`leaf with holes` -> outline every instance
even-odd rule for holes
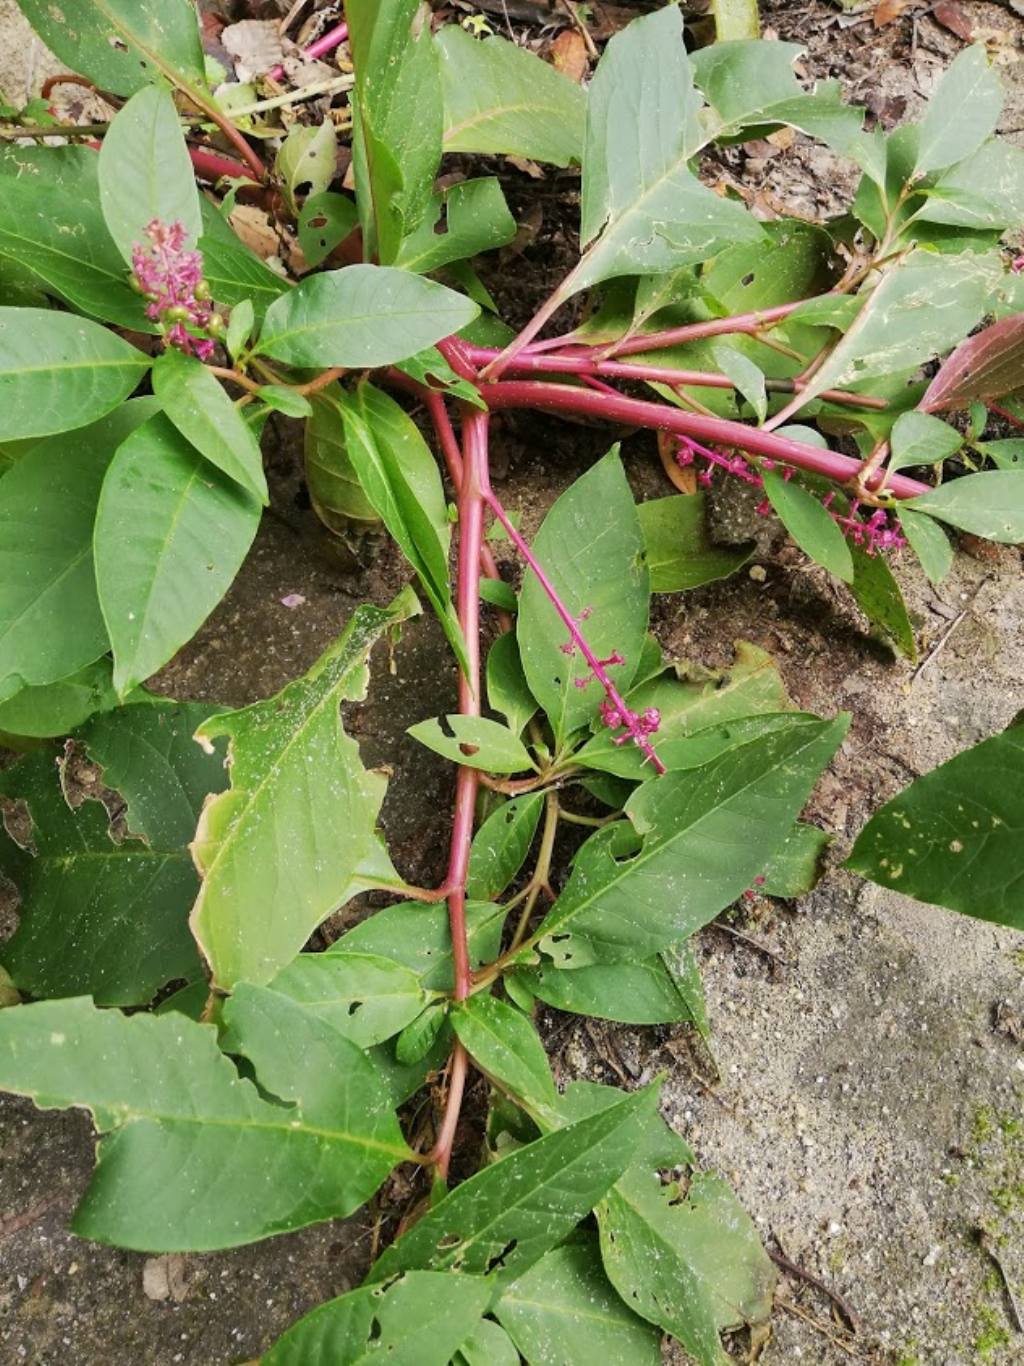
[[[397,266],[419,273],[428,273],[450,264],[508,244],[516,234],[516,224],[508,208],[499,181],[491,176],[457,183],[435,197],[432,208],[414,233],[405,238],[395,260]],[[445,232],[437,231],[443,213],[445,220]]]
[[[300,245],[308,267],[314,268],[322,263],[332,251],[349,237],[358,225],[358,215],[355,203],[345,195],[330,192],[310,193],[298,213],[297,230]]]
[[[488,901],[498,897],[508,886],[522,868],[534,838],[544,805],[544,796],[540,793],[528,793],[502,803],[480,826],[472,841],[466,884],[467,895],[479,900]]]
[[[324,1020],[362,1049],[367,1049],[401,1032],[428,1004],[429,999],[415,971],[386,957],[336,949],[330,953],[301,953],[271,979],[269,988],[296,1001],[311,1013]]]
[[[510,774],[535,768],[528,751],[513,731],[493,720],[457,714],[449,714],[441,717],[424,721],[408,728],[408,733],[426,747],[457,763],[495,773]]]

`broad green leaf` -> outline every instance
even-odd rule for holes
[[[831,841],[831,837],[816,827],[802,822],[797,822],[766,868],[761,882],[757,885],[763,894],[774,897],[791,899],[806,895],[814,889],[820,879],[823,856]]]
[[[348,0],[345,11],[350,30],[350,42],[356,71],[354,165],[366,260],[376,255],[387,266],[394,261],[403,238],[415,230],[427,212],[442,151],[443,106],[437,53],[432,40],[430,19],[417,0]]]
[[[214,466],[266,505],[269,500],[258,440],[238,409],[210,370],[195,358],[169,347],[154,363],[152,377],[154,393],[167,417],[187,441]]]
[[[750,738],[748,723],[762,717],[766,728],[779,725],[779,714],[792,707],[772,656],[752,644],[737,641],[735,664],[729,669],[712,672],[694,670],[694,677],[683,677],[656,676],[627,695],[630,708],[640,713],[654,706],[662,719],[656,738],[659,757],[668,769],[694,767],[707,757],[705,743],[695,744],[700,735],[711,741],[715,752]],[[627,778],[642,779],[650,774],[635,746],[616,746],[610,732],[603,727],[574,756],[574,762]]]
[[[0,254],[31,270],[39,282],[78,309],[97,318],[141,331],[152,331],[139,296],[129,286],[127,269],[105,226],[95,186],[72,189],[26,174],[17,178],[5,174],[0,177]],[[0,171],[9,169],[0,161]]]
[[[647,629],[649,581],[639,520],[616,447],[582,476],[552,506],[534,540],[532,550],[596,656],[604,660],[617,651],[626,662],[609,666],[607,672],[620,691],[626,691],[637,669]],[[596,717],[604,695],[598,682],[577,686],[591,671],[578,651],[572,652],[568,630],[533,573],[526,571],[516,629],[524,672],[531,690],[547,714],[558,743]]]
[[[377,1260],[369,1275],[376,1284],[405,1269],[454,1269],[465,1275],[491,1275],[496,1288],[517,1279],[572,1230],[591,1211],[629,1163],[633,1139],[657,1108],[657,1089],[649,1087],[594,1115],[580,1120],[519,1149],[464,1182],[431,1209]]]
[[[198,245],[203,258],[204,276],[217,303],[233,307],[247,300],[252,303],[257,321],[262,320],[273,302],[291,289],[289,282],[276,274],[258,257],[242,244],[218,212],[205,198],[201,201],[203,233]]]
[[[141,381],[151,363],[149,357],[97,323],[71,314],[33,308],[0,307],[0,441],[66,432],[93,423],[117,407]]]
[[[556,1097],[554,1082],[544,1048],[532,1022],[517,1008],[486,993],[477,993],[452,1007],[451,1018],[456,1035],[479,1068],[500,1087],[527,1104],[554,1104]]]
[[[234,1246],[353,1212],[409,1153],[371,1063],[341,1035],[276,994],[246,985],[224,1011],[264,1087],[292,1105],[269,1104],[217,1049],[215,1030],[174,1011],[157,1016],[97,1010],[86,998],[41,1003],[0,1012],[0,1088],[30,1096],[43,1108],[89,1108],[101,1135],[97,1170],[72,1223],[79,1236],[144,1251],[203,1251]],[[225,1180],[228,1169],[240,1179]]]
[[[918,249],[882,277],[842,339],[802,392],[808,401],[826,389],[855,386],[918,366],[955,346],[985,315],[998,280],[999,264],[989,255],[942,256]]]
[[[297,196],[322,196],[335,177],[337,170],[337,133],[333,122],[328,118],[321,123],[312,125],[295,124],[283,141],[275,159],[275,171],[282,188],[288,210],[294,217],[299,215]]]
[[[1018,222],[1024,213],[1024,151],[1001,138],[991,138],[969,157],[949,169],[922,192],[926,197],[922,206],[914,199],[915,221],[960,226],[965,228],[1005,230]]]
[[[599,964],[567,970],[550,965],[517,973],[531,993],[550,1006],[568,1012],[639,1025],[666,1023],[692,1019],[691,1007],[680,993],[660,956],[642,961]]]
[[[438,718],[427,720],[408,728],[408,733],[428,748],[459,764],[503,774],[521,772],[535,767],[528,751],[513,731],[497,722],[486,718],[449,714]]]
[[[795,542],[813,559],[843,581],[853,583],[854,566],[850,548],[841,530],[817,497],[795,481],[788,481],[779,471],[765,469],[764,474],[764,488],[772,507]]]
[[[716,342],[711,346],[717,368],[731,380],[737,391],[752,407],[759,424],[763,423],[767,415],[767,398],[765,376],[762,370],[736,347],[722,342]]]
[[[270,980],[269,988],[298,1002],[309,1012],[323,1019],[361,1048],[367,1049],[395,1035],[420,1014],[429,1001],[414,971],[387,958],[363,953],[337,952],[300,954]]]
[[[100,89],[128,96],[152,83],[161,74],[175,84],[204,86],[204,62],[195,10],[188,0],[160,0],[159,5],[140,5],[137,0],[49,0],[18,0],[19,8],[52,52],[72,70],[89,77]]]
[[[244,299],[231,310],[229,323],[224,340],[224,344],[231,358],[236,361],[242,353],[251,337],[256,322],[255,307],[250,299]]]
[[[932,95],[921,123],[917,157],[914,169],[919,176],[953,165],[973,155],[995,130],[1002,109],[1004,96],[1002,84],[990,64],[987,49],[983,43],[975,43],[961,52],[944,74]]]
[[[493,1295],[493,1287],[482,1277],[454,1276],[438,1272],[408,1271],[386,1286],[366,1286],[320,1305],[301,1319],[260,1359],[265,1366],[367,1366],[384,1359],[392,1366],[447,1366],[462,1342],[481,1326],[480,1320]]]
[[[907,506],[977,536],[1001,543],[1016,544],[1024,541],[1024,471],[993,470],[967,476],[943,484],[930,492],[907,501]]]
[[[817,294],[827,289],[832,278],[830,264],[834,249],[830,237],[823,229],[801,221],[783,219],[763,224],[765,239],[757,242],[741,242],[720,252],[701,271],[700,282],[702,289],[719,303],[724,314],[753,312]]]
[[[875,814],[860,834],[846,866],[889,889],[981,919],[1024,930],[1024,911],[1020,895],[1020,831],[1024,817],[1024,725],[1017,724],[957,756],[917,780]]]
[[[256,395],[266,406],[264,410],[264,421],[267,410],[278,411],[289,417],[301,420],[312,416],[313,407],[309,400],[294,388],[287,385],[263,385],[256,391]]]
[[[660,593],[685,590],[726,577],[748,562],[753,553],[753,545],[722,547],[712,544],[707,532],[705,494],[698,493],[691,495],[675,495],[648,501],[638,505],[638,514],[646,548],[651,591]]]
[[[88,800],[73,810],[68,806],[50,748],[39,751],[4,773],[3,792],[26,803],[32,826],[29,852],[20,853],[5,840],[0,862],[22,893],[19,928],[2,948],[3,961],[20,987],[36,996],[66,996],[87,992],[104,1005],[143,1004],[171,979],[196,976],[200,965],[188,929],[188,913],[199,886],[187,848],[204,797],[225,785],[221,759],[203,756],[191,742],[191,730],[210,709],[197,704],[138,704],[94,721],[80,734],[90,756],[103,767],[103,783],[125,798],[127,835],[115,843],[106,809],[98,800]]]
[[[403,270],[369,265],[356,265],[307,277],[298,287],[276,300],[268,309],[258,348],[261,353],[298,367],[376,368],[405,359],[466,326],[479,312],[477,305],[441,285]]]
[[[787,124],[818,138],[846,153],[859,136],[863,118],[863,111],[843,104],[840,83],[833,81],[820,82],[812,92],[805,92],[794,77],[793,64],[805,51],[798,44],[739,39],[706,46],[692,56],[694,78],[710,104],[709,132],[716,138],[733,136],[742,131],[749,136],[772,125]]]
[[[477,387],[470,382],[458,376],[436,347],[431,347],[398,363],[396,368],[426,387],[435,390],[443,390],[448,397],[465,401],[481,409],[486,409],[486,403]]]
[[[306,423],[304,435],[305,473],[311,501],[320,520],[335,533],[344,534],[352,523],[375,524],[379,522],[378,515],[362,489],[346,447],[340,404],[342,397],[340,386],[332,385],[327,389],[312,396],[312,413]]]
[[[346,451],[368,500],[416,572],[458,658],[464,659],[464,645],[452,602],[448,568],[450,525],[438,465],[414,423],[393,398],[366,381],[353,392],[341,390],[338,405],[343,426]]]
[[[953,564],[954,552],[947,535],[931,518],[901,506],[898,513],[900,526],[930,582],[937,585],[945,579]]]
[[[66,735],[94,714],[116,708],[118,700],[113,688],[110,660],[104,657],[61,680],[48,684],[20,689],[0,705],[0,734],[30,738],[47,738]]]
[[[156,405],[150,399],[134,401],[69,437],[61,436],[38,442],[0,481],[0,696],[9,696],[19,687],[60,682],[97,659],[109,644],[97,594],[93,558],[93,528],[104,477],[118,445],[153,414]]]
[[[435,42],[440,52],[444,107],[444,145],[445,151],[513,155],[562,166],[581,159],[584,139],[586,97],[578,85],[535,56],[497,35],[478,42],[457,26],[449,25],[440,30]]]
[[[451,939],[446,906],[410,902],[392,906],[375,912],[343,936],[326,952],[325,957],[348,953],[376,955],[389,958],[413,971],[426,991],[451,991],[453,984]],[[497,957],[507,910],[494,904],[471,901],[466,906],[467,934],[470,962],[474,968]]]
[[[186,229],[190,245],[196,244],[202,232],[199,195],[175,105],[169,92],[157,86],[148,86],[133,96],[115,117],[105,135],[99,156],[99,190],[103,215],[110,234],[125,261],[131,265],[134,246],[149,246],[145,228],[155,220],[168,227],[179,223]]]
[[[1024,438],[1010,438],[976,443],[976,448],[993,461],[997,468],[1005,470],[1019,470],[1024,467]]]
[[[669,774],[641,784],[624,808],[636,832],[619,823],[597,831],[578,851],[570,879],[538,931],[541,948],[557,966],[579,968],[593,963],[645,959],[711,920],[754,882],[783,842],[818,777],[844,737],[850,718],[842,716],[831,722],[811,719],[729,750],[700,768]]]
[[[682,42],[682,16],[674,4],[632,22],[609,42],[590,86],[584,159],[581,241],[586,254],[556,296],[562,301],[583,288],[620,275],[660,273],[703,260],[736,241],[762,239],[762,229],[739,203],[721,197],[700,182],[688,164],[705,139],[698,117],[701,101],[692,84],[692,69]]]
[[[486,665],[486,692],[489,705],[504,716],[515,733],[520,734],[537,710],[537,703],[529,689],[523,669],[515,633],[509,630],[498,636],[488,653]]]
[[[637,1366],[658,1366],[662,1359],[659,1333],[632,1312],[607,1281],[598,1249],[590,1239],[575,1238],[546,1254],[532,1269],[506,1289],[493,1311],[530,1366],[591,1366],[600,1362]]]
[[[532,844],[544,805],[544,795],[539,793],[528,793],[503,803],[487,819],[475,834],[471,847],[466,886],[467,896],[486,901],[494,899],[505,890],[521,869]]]
[[[362,700],[368,682],[368,651],[384,630],[416,613],[416,600],[407,589],[387,610],[363,605],[353,615],[344,633],[305,675],[268,700],[209,719],[197,734],[207,744],[221,735],[229,736],[231,789],[205,806],[192,850],[204,882],[191,919],[194,932],[220,986],[228,988],[241,980],[264,984],[295,957],[315,927],[363,886],[397,881],[375,827],[385,788],[384,775],[363,769],[355,742],[344,733],[338,713],[342,700]],[[289,851],[286,869],[278,861],[281,848]]]
[[[756,39],[760,37],[760,21],[757,0],[712,0],[711,8],[715,23],[716,42],[720,42],[745,39]]]
[[[322,263],[336,247],[348,238],[358,225],[358,214],[354,201],[345,195],[324,192],[308,196],[298,214],[297,227],[299,242],[308,266],[314,268]]]
[[[258,501],[202,458],[161,413],[137,428],[120,446],[105,475],[96,516],[94,550],[99,598],[114,654],[114,683],[121,696],[161,668],[197,631],[228,590],[254,538],[261,515]]]
[[[508,208],[499,182],[494,176],[460,182],[435,196],[431,209],[414,233],[405,238],[395,260],[397,266],[419,273],[428,273],[454,262],[506,245],[515,237],[516,224]],[[445,230],[442,234],[436,230],[444,214]]]
[[[462,1343],[458,1352],[452,1360],[452,1366],[521,1366],[521,1358],[510,1337],[502,1327],[491,1319],[483,1319],[476,1327],[471,1336]]]
[[[394,1049],[396,1061],[400,1064],[409,1065],[417,1063],[427,1055],[437,1042],[447,1022],[448,1014],[446,1002],[436,1001],[429,1006],[403,1029],[395,1041]]]
[[[915,632],[899,585],[883,554],[870,555],[860,547],[850,546],[854,572],[851,591],[859,606],[885,640],[897,651],[913,663],[917,658]]]
[[[957,452],[963,444],[963,437],[955,428],[928,413],[916,409],[900,414],[893,426],[890,439],[892,452],[887,467],[893,472],[907,467],[939,463]]]

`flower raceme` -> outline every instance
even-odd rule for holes
[[[224,318],[215,311],[203,273],[203,260],[199,251],[187,249],[187,230],[179,221],[169,225],[153,218],[144,231],[149,244],[135,243],[132,255],[133,283],[148,301],[146,315],[162,326],[166,343],[206,363],[213,354],[216,338],[224,329]]]

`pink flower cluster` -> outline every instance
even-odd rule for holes
[[[858,516],[862,504],[856,499],[851,502],[849,514],[843,514],[832,508],[836,493],[830,492],[822,500],[823,505],[847,538],[871,556],[886,551],[902,549],[907,543],[897,523],[891,523],[887,511],[877,507],[865,521]],[[708,464],[698,475],[698,482],[703,487],[711,486],[715,469],[719,468],[751,485],[764,488],[764,481],[739,454],[727,456],[683,436],[679,440],[676,462],[684,467],[693,465],[698,456]],[[766,497],[757,505],[756,512],[762,516],[770,516],[773,508]],[[783,466],[782,473],[786,481],[793,477],[794,470]],[[776,462],[766,458],[762,463],[769,470],[776,468]]]
[[[162,325],[167,343],[188,355],[194,355],[204,362],[211,358],[216,344],[210,335],[197,336],[195,332],[220,334],[225,320],[215,312],[203,274],[203,259],[198,251],[186,250],[187,230],[180,221],[168,225],[154,218],[145,229],[148,245],[136,244],[132,252],[133,282],[148,301],[146,313],[151,320]]]
[[[613,743],[619,747],[630,740],[637,744],[649,758],[656,761],[656,757],[647,737],[658,732],[661,722],[660,710],[653,707],[648,708],[640,715],[624,705],[607,699],[601,703],[600,712],[602,720],[610,730],[623,729],[623,734],[613,737]]]
[[[665,768],[648,738],[659,730],[661,722],[660,710],[652,707],[639,714],[630,709],[614,685],[606,671],[609,667],[625,665],[625,658],[617,649],[604,659],[595,657],[578,631],[578,624],[591,616],[591,608],[584,608],[575,621],[566,614],[565,622],[572,622],[570,639],[559,647],[563,653],[572,657],[579,648],[590,667],[590,673],[574,680],[574,687],[582,689],[596,681],[604,690],[605,697],[600,706],[601,720],[610,730],[624,732],[612,739],[618,747],[630,741],[636,744],[659,774],[664,774]]]

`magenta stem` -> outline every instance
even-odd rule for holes
[[[683,325],[673,329],[633,337],[604,348],[601,353],[607,358],[631,355],[716,336],[737,333],[755,335],[787,317],[805,302],[801,300],[755,312]]]
[[[316,59],[328,53],[336,48],[348,38],[348,23],[341,23],[303,50],[303,56],[310,59]],[[266,73],[268,78],[279,81],[285,74],[283,66],[278,65]]]
[[[710,417],[613,393],[598,392],[562,384],[537,381],[506,381],[484,386],[483,392],[491,410],[530,408],[596,417],[628,425],[670,431],[702,441],[742,449],[824,476],[842,485],[861,474],[862,461],[723,418]],[[930,491],[928,485],[896,473],[888,479],[886,490],[898,498],[909,499]],[[882,476],[876,473],[867,486],[872,489],[882,482]]]

